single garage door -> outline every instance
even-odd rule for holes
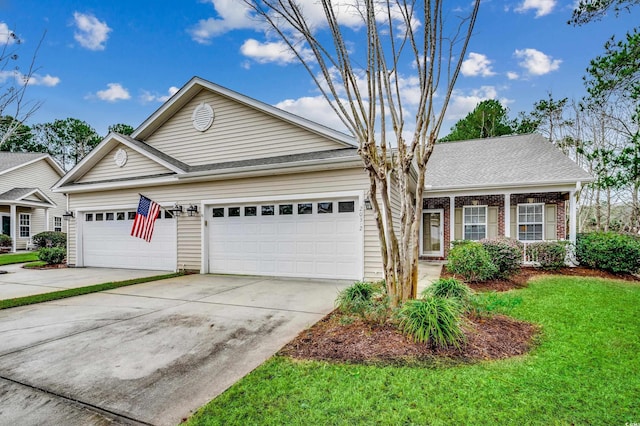
[[[363,238],[361,230],[358,199],[326,200],[299,201],[209,206],[206,210],[207,220],[209,224],[209,273],[244,274],[291,277],[358,279],[362,278]]]
[[[160,216],[155,223],[152,241],[148,243],[140,238],[135,238],[130,235],[136,211],[100,211],[100,212],[83,213],[82,238],[83,262],[84,266],[120,268],[131,269],[145,269],[175,271],[177,262],[176,257],[177,246],[176,241],[176,223],[170,212],[161,211]]]

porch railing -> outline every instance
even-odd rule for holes
[[[537,251],[531,249],[531,245],[535,242],[522,242],[523,246],[523,265],[528,266],[535,266],[539,265],[538,255]]]

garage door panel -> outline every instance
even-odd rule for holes
[[[338,213],[338,202],[333,200],[333,213],[317,213],[318,204],[329,200],[301,201],[313,204],[312,214],[298,214],[298,203],[294,200],[285,204],[290,204],[294,207],[285,211],[294,214],[281,214],[280,203],[264,203],[256,205],[257,216],[244,217],[245,205],[237,204],[231,207],[240,207],[241,217],[228,216],[229,208],[224,206],[224,217],[213,217],[211,208],[206,209],[207,218],[211,224],[209,228],[209,271],[213,273],[228,273],[327,278],[358,279],[362,276],[363,244],[360,223],[360,216],[354,212]],[[262,215],[262,205],[275,205],[274,215]],[[240,242],[242,249],[240,254],[237,249]],[[255,203],[246,205],[256,207]],[[353,200],[357,210],[357,201]]]
[[[133,220],[118,220],[88,221],[85,215],[82,230],[82,253],[84,266],[105,267],[132,269],[150,269],[174,271],[177,263],[176,226],[173,219],[158,219],[155,224],[152,241],[149,243],[139,238],[132,237],[130,233],[133,224]],[[89,213],[93,218],[95,214]]]

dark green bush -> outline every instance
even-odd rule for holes
[[[588,267],[605,270],[615,273],[635,273],[640,271],[640,238],[630,235],[611,232],[595,232],[587,234],[578,234],[576,245],[576,256],[579,263]]]
[[[480,242],[489,255],[493,264],[497,267],[499,276],[505,278],[519,270],[523,259],[523,244],[517,240],[505,237],[497,237],[499,238],[485,239],[481,240]]]
[[[496,277],[499,272],[496,266],[493,264],[489,255],[482,245],[478,242],[473,241],[464,244],[458,245],[452,248],[449,254],[448,259],[447,270],[452,273],[461,276],[467,281],[473,282],[478,281],[485,281]]]
[[[47,247],[39,249],[38,256],[39,260],[46,262],[48,264],[60,264],[64,262],[66,258],[66,249],[62,247],[52,247],[48,248]]]
[[[0,234],[0,247],[11,247],[12,245],[12,240],[10,236],[4,234]]]
[[[67,238],[66,233],[60,232],[48,231],[44,231],[33,236],[32,239],[34,243],[38,248],[53,247],[61,247],[66,248]]]
[[[458,300],[463,305],[467,305],[472,293],[469,287],[460,281],[454,278],[441,278],[433,282],[433,283],[422,292],[425,297],[431,296],[447,298]]]
[[[566,265],[565,260],[567,252],[567,243],[556,241],[545,241],[543,242],[538,242],[530,244],[527,249],[533,261],[538,263],[543,269],[557,269]]]
[[[404,303],[398,314],[400,330],[412,338],[415,342],[428,343],[434,346],[443,347],[451,345],[459,348],[464,340],[464,335],[461,328],[461,306],[456,300],[432,296],[428,296],[422,299],[410,300]]]

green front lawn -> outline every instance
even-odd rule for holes
[[[29,262],[38,260],[38,253],[36,250],[31,252],[12,253],[4,254],[0,254],[0,266],[4,265]]]
[[[520,297],[523,303],[503,305],[511,306],[509,315],[542,325],[542,333],[537,346],[529,355],[513,359],[467,365],[416,367],[338,365],[322,362],[301,362],[279,357],[272,359],[204,407],[189,420],[188,424],[287,425],[379,424],[384,425],[419,424],[441,425],[534,424],[611,424],[640,423],[640,285],[619,281],[553,276],[530,282],[530,287],[499,296],[505,298]]]

